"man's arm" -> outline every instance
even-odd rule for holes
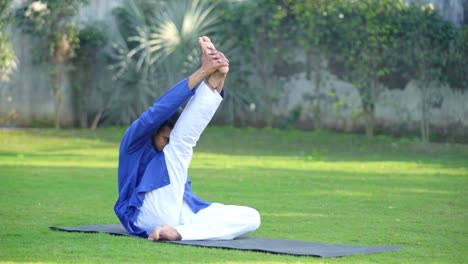
[[[199,69],[192,74],[189,78],[178,83],[161,97],[129,127],[122,141],[121,147],[126,151],[131,152],[139,147],[144,141],[148,137],[157,129],[185,102],[194,94],[192,90],[203,80],[213,73],[219,68],[228,65],[227,60],[224,60],[219,52],[217,52],[208,37],[200,37],[199,42],[202,54],[201,59],[202,63]]]
[[[136,120],[133,122],[127,130],[121,142],[121,150],[129,153],[134,151],[139,148],[152,133],[156,130],[184,103],[192,96],[194,95],[194,92],[189,88],[187,79],[184,79],[169,90],[162,96],[146,111]]]

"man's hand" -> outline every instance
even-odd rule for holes
[[[213,44],[209,38],[205,36],[199,38],[199,42],[202,54],[201,59],[202,64],[201,69],[207,73],[207,76],[219,69],[221,67],[227,67],[229,62],[223,54],[216,50]]]
[[[229,66],[228,60],[220,53],[216,50],[213,44],[209,38],[205,36],[199,38],[199,42],[201,50],[202,55],[201,56],[201,67],[194,73],[189,77],[188,82],[189,88],[192,89],[201,81],[210,75],[221,67]]]

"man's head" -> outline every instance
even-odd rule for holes
[[[158,152],[161,152],[168,143],[169,143],[170,139],[170,134],[176,123],[179,117],[182,112],[182,108],[179,108],[176,112],[157,129],[153,134],[152,138],[154,147],[155,147]]]

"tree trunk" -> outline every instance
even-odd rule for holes
[[[91,130],[95,131],[97,127],[101,118],[102,118],[102,116],[106,108],[107,107],[101,107],[98,112],[95,116],[92,123],[91,128]]]
[[[235,113],[235,103],[233,99],[231,99],[228,103],[228,125],[232,127],[234,127]]]
[[[272,128],[273,126],[273,115],[272,111],[273,111],[272,101],[269,97],[267,100],[267,110],[265,114],[265,120],[267,129],[268,128]]]
[[[370,110],[365,110],[366,128],[366,136],[371,137],[375,136],[374,135],[374,124],[375,120],[374,115],[374,111]]]
[[[321,119],[322,112],[321,105],[321,99],[322,101],[320,89],[321,91],[322,77],[322,66],[321,68],[322,62],[322,57],[319,50],[317,57],[315,61],[316,65],[315,70],[316,70],[315,77],[315,87],[314,94],[315,100],[313,108],[314,114],[314,122],[315,120],[314,128],[316,129],[320,129],[322,128]]]
[[[52,76],[53,78],[53,93],[54,97],[55,117],[55,128],[58,129],[60,128],[60,115],[61,111],[62,93],[61,91],[62,87],[62,81],[64,70],[64,65],[59,64],[55,64]]]
[[[369,89],[372,89],[373,87],[368,84],[365,85],[369,85],[369,86],[364,87],[369,90],[361,90],[360,93],[362,103],[364,119],[365,121],[366,135],[369,137],[373,137],[374,135],[375,110],[374,102],[375,98],[371,98]]]
[[[420,85],[421,95],[421,122],[420,126],[421,130],[421,139],[424,144],[429,142],[429,132],[428,111],[428,98],[427,89],[424,88],[423,85]]]
[[[61,106],[60,108],[61,101],[60,96],[59,94],[55,94],[55,100],[54,98],[55,104],[55,129],[60,129],[60,114]]]
[[[83,128],[87,128],[88,126],[88,118],[86,109],[86,105],[87,103],[85,97],[86,99],[86,95],[82,94],[80,94],[79,103],[79,117],[80,127]]]
[[[312,52],[311,50],[307,50],[306,53],[306,61],[305,65],[306,69],[306,79],[310,81],[311,80],[312,64]]]
[[[267,91],[265,94],[266,95],[264,99],[266,108],[265,115],[265,119],[266,127],[268,128],[272,128],[273,126],[273,94],[272,96],[273,91],[273,87],[270,85],[269,78],[263,71],[263,69],[258,70],[260,78],[260,82],[261,87]]]

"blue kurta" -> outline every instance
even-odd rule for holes
[[[152,138],[153,133],[168,119],[172,116],[181,105],[194,95],[194,91],[189,89],[187,79],[183,79],[161,97],[145,112],[136,120],[130,126],[125,133],[121,142],[119,153],[118,180],[118,185],[119,197],[114,207],[114,211],[125,228],[132,234],[137,236],[148,237],[148,233],[134,225],[145,196],[145,193],[165,186],[170,184],[169,177],[165,160],[164,152],[158,152],[153,145]],[[190,178],[187,178],[184,194],[184,200],[195,213],[211,204],[201,200],[192,192],[190,185]]]

